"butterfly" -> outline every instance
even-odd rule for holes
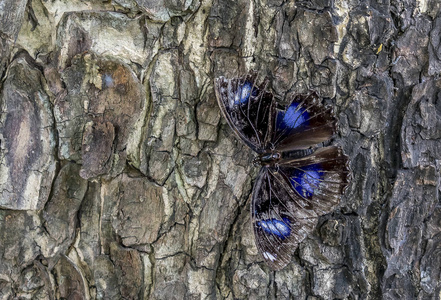
[[[292,254],[305,237],[314,230],[319,216],[329,213],[339,202],[341,196],[349,183],[350,175],[348,158],[338,146],[317,147],[317,145],[329,140],[337,131],[337,122],[331,107],[324,106],[315,91],[305,96],[300,94],[291,97],[287,107],[278,103],[272,93],[266,90],[267,80],[258,86],[256,82],[257,74],[253,72],[241,77],[229,79],[222,77],[215,79],[215,91],[217,100],[222,113],[231,128],[244,143],[257,153],[254,164],[261,166],[252,191],[251,213],[256,245],[265,262],[272,270],[280,270],[290,263]]]

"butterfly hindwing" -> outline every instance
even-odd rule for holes
[[[271,118],[274,113],[273,95],[265,90],[264,84],[257,86],[255,82],[257,75],[253,73],[242,77],[230,79],[222,77],[217,78],[215,82],[215,88],[217,100],[223,114],[230,126],[239,137],[252,149],[256,152],[261,153],[270,137],[273,125],[272,126]]]
[[[336,132],[336,121],[331,107],[325,107],[315,92],[308,95],[303,95],[299,94],[294,96],[287,107],[282,109],[279,108],[275,110],[275,129],[272,135],[272,143],[275,147],[277,151],[289,151],[305,149],[312,147],[322,142],[329,140]]]
[[[308,156],[300,159],[290,159],[278,167],[262,168],[254,188],[252,202],[252,213],[256,244],[260,252],[269,266],[275,270],[281,269],[291,260],[291,256],[299,244],[315,227],[318,217],[331,211],[339,201],[340,197],[348,183],[349,170],[347,164],[347,158],[338,147],[332,146],[320,149]]]
[[[320,148],[310,155],[302,158],[281,160],[279,167],[278,172],[286,184],[291,186],[291,188],[302,200],[305,205],[305,209],[312,209],[316,214],[321,215],[328,213],[339,203],[340,198],[349,182],[350,171],[348,164],[348,157],[343,153],[342,149],[336,146],[328,146],[330,147]]]

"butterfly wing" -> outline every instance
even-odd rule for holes
[[[264,166],[261,170],[254,186],[251,206],[256,245],[268,265],[275,270],[279,270],[291,261],[291,256],[299,244],[315,227],[318,217],[331,211],[339,201],[340,197],[348,183],[349,170],[347,164],[348,159],[338,147],[322,148],[303,158],[290,158],[290,154],[296,153],[295,157],[312,151],[310,148],[331,138],[336,131],[336,121],[331,108],[324,107],[316,94],[294,96],[289,106],[282,108],[275,102],[272,94],[265,91],[265,83],[259,86],[255,84],[256,74],[252,73],[243,77],[228,79],[221,77],[215,80],[215,90],[218,103],[224,116],[232,129],[250,148],[259,153],[273,151],[283,154],[278,166]]]
[[[279,176],[302,200],[305,204],[304,209],[313,209],[319,216],[328,213],[338,204],[343,193],[349,182],[350,176],[350,170],[348,164],[348,158],[339,146],[328,146],[330,147],[320,148],[310,155],[302,158],[281,160],[278,172]]]
[[[242,139],[250,148],[259,153],[263,152],[265,146],[269,140],[271,135],[273,122],[271,119],[274,114],[274,103],[272,94],[265,91],[265,82],[260,86],[256,85],[255,81],[257,76],[254,72],[245,76],[231,79],[220,77],[215,80],[215,90],[218,103],[225,118],[230,126],[240,139]]]
[[[269,267],[274,270],[279,270],[286,266],[291,260],[291,256],[299,244],[315,226],[316,220],[316,216],[312,211],[304,210],[298,205],[301,201],[280,179],[278,180],[274,173],[267,168],[262,168],[254,186],[251,208],[255,240],[256,246]],[[293,197],[297,198],[293,201]]]
[[[325,107],[316,93],[312,93],[308,95],[295,95],[289,105],[283,109],[279,108],[275,109],[273,118],[275,123],[275,130],[273,131],[271,141],[277,151],[281,152],[305,149],[312,147],[331,138],[336,133],[336,121],[331,107]]]
[[[338,203],[343,192],[349,181],[349,175],[348,160],[339,147],[332,146],[320,149],[308,156],[300,159],[292,159],[284,161],[279,167],[262,168],[254,186],[251,211],[255,236],[256,245],[268,265],[275,270],[279,270],[291,261],[291,256],[299,244],[308,234],[314,230],[318,217],[331,211]]]

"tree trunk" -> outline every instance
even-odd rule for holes
[[[441,3],[437,0],[392,0],[376,1],[314,0],[308,1],[250,0],[135,0],[84,1],[0,0],[0,73],[2,77],[0,93],[0,299],[428,299],[440,299],[441,245],[440,167],[441,141]],[[255,246],[249,211],[251,191],[257,172],[252,151],[239,141],[225,122],[216,103],[213,80],[219,76],[241,76],[252,70],[258,71],[260,80],[269,79],[268,89],[281,99],[289,93],[316,90],[334,109],[341,129],[331,142],[342,146],[350,159],[353,180],[335,211],[320,218],[316,230],[301,243],[287,268],[274,272],[265,265]]]

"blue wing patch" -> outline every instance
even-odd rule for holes
[[[278,113],[277,118],[277,127],[280,131],[286,128],[292,129],[296,128],[302,125],[307,125],[308,121],[309,115],[305,108],[299,107],[300,103],[293,102],[287,109],[285,112],[282,111]]]
[[[291,183],[296,191],[299,195],[306,198],[310,198],[313,196],[314,192],[319,187],[320,181],[323,177],[323,171],[321,171],[319,165],[311,165],[300,169],[295,169],[291,174],[290,179]]]
[[[277,218],[272,218],[270,219],[269,219],[257,221],[257,225],[261,228],[267,233],[275,235],[282,239],[282,240],[288,237],[289,237],[290,233],[291,233],[290,222],[288,218],[282,218],[282,220],[276,219]]]
[[[258,92],[257,88],[253,88],[253,84],[246,80],[242,86],[238,86],[238,88],[235,94],[234,103],[236,105],[244,104],[247,103],[251,95],[256,96]]]

